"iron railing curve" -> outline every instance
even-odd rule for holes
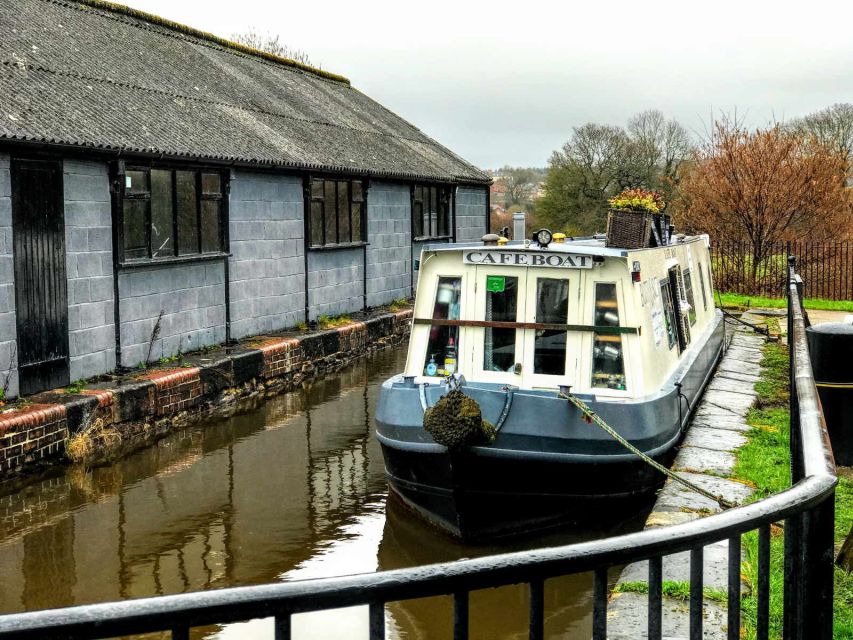
[[[609,567],[701,548],[708,544],[736,536],[784,520],[788,523],[813,514],[831,504],[837,482],[834,462],[808,355],[805,330],[806,323],[795,276],[791,269],[789,292],[789,334],[794,346],[792,354],[792,397],[797,399],[797,416],[792,415],[792,429],[799,424],[802,478],[789,489],[759,501],[689,522],[583,543],[382,572],[199,592],[13,614],[0,617],[0,638],[99,638],[125,634],[173,630],[173,638],[188,638],[188,628],[275,616],[277,638],[289,638],[289,614],[358,605],[371,605],[371,637],[384,638],[381,614],[384,603],[440,595],[465,594],[464,622],[467,626],[467,593],[473,590],[521,583],[540,584],[546,578],[590,571],[601,572]],[[809,637],[831,638],[831,589],[829,585],[829,615],[829,634],[816,632],[812,620]],[[798,548],[802,565],[809,566],[807,537]],[[604,618],[595,617],[594,637],[604,637]],[[793,623],[787,623],[784,637],[800,638]],[[467,638],[467,629],[455,625],[455,637]],[[691,627],[691,637],[701,637],[701,624]],[[541,630],[535,633],[531,624],[531,637],[540,637]],[[454,613],[460,615],[458,601]]]

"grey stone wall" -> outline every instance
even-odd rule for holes
[[[230,292],[231,334],[234,339],[275,331],[293,326],[304,320],[304,296],[305,278],[302,180],[297,177],[236,171],[232,173],[230,199]]]
[[[153,360],[195,350],[205,346],[222,343],[225,339],[225,311],[224,262],[204,262],[187,264],[127,269],[119,273],[120,329],[122,350],[121,365],[133,367],[145,359],[150,339],[159,313],[163,311],[159,338],[154,343],[151,354]]]
[[[314,321],[321,315],[333,316],[355,312],[363,308],[363,299],[364,249],[359,248],[322,251],[308,251],[308,272],[309,320]]]
[[[456,238],[458,242],[479,241],[483,235],[487,233],[487,188],[483,186],[472,187],[460,186],[456,192]]]
[[[397,298],[408,298],[411,294],[411,262],[410,258],[411,246],[411,191],[408,185],[372,182],[368,196],[367,299],[368,306],[375,306],[389,303]]]
[[[18,395],[17,353],[13,252],[11,198],[10,160],[8,155],[0,154],[0,387],[9,376],[8,393],[11,398]]]
[[[108,169],[105,163],[69,160],[63,162],[64,204],[65,217],[70,369],[70,380],[83,379],[108,372],[115,368],[115,347],[111,212]]]

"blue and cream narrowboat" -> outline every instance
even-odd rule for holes
[[[630,443],[658,461],[665,461],[678,442],[693,407],[709,379],[725,343],[722,314],[714,308],[708,236],[672,236],[663,247],[628,249],[607,246],[602,236],[566,239],[543,230],[532,240],[507,242],[488,235],[482,243],[429,245],[422,250],[406,370],[384,382],[376,415],[376,428],[391,489],[412,509],[458,538],[473,540],[533,529],[570,519],[621,499],[631,500],[660,486],[663,476],[594,424],[590,424],[566,398],[569,393],[580,399]],[[423,427],[424,412],[449,391],[455,385],[479,403],[484,419],[497,427],[494,442],[452,453],[434,441]]]

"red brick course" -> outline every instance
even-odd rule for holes
[[[267,379],[285,375],[292,372],[302,366],[302,353],[299,340],[294,338],[286,339],[272,339],[262,343],[256,347],[263,353],[263,365],[262,376]]]
[[[200,370],[197,366],[167,371],[154,371],[142,377],[154,383],[153,401],[158,417],[182,411],[191,408],[200,402],[202,397],[202,388],[200,376]]]
[[[362,347],[367,343],[367,325],[363,322],[354,322],[348,325],[337,329],[339,336],[339,352],[353,351]]]
[[[60,452],[68,435],[66,415],[66,407],[62,405],[35,404],[17,411],[9,411],[0,415],[0,471],[13,469]]]

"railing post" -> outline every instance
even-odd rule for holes
[[[805,514],[804,525],[803,566],[804,598],[802,612],[808,616],[809,637],[818,640],[831,640],[833,636],[834,554],[834,490],[832,496]]]

